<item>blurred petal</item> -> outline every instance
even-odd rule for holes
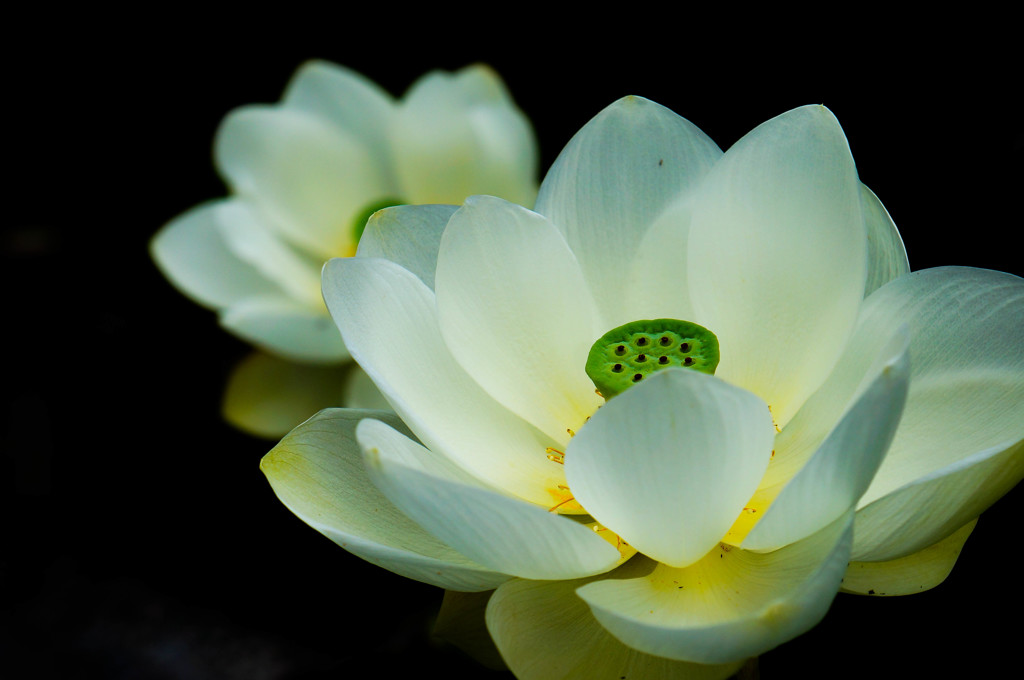
[[[868,260],[867,278],[864,293],[865,297],[886,283],[910,272],[910,266],[903,243],[897,228],[886,210],[875,194],[867,187],[861,184],[862,209],[867,230]]]
[[[235,191],[256,205],[288,240],[322,259],[351,254],[355,249],[353,222],[367,206],[385,196],[395,195],[395,188],[388,183],[382,159],[376,157],[353,135],[343,133],[316,116],[296,110],[264,106],[248,106],[235,110],[225,118],[215,140],[215,156],[218,167]]]
[[[500,199],[482,196],[469,199],[452,217],[442,239],[438,262],[436,284],[438,318],[443,336],[453,356],[471,376],[499,402],[564,445],[568,440],[567,429],[577,430],[602,402],[584,369],[589,348],[604,331],[595,325],[595,307],[576,260],[560,234],[545,217]]]
[[[234,426],[251,434],[268,438],[280,438],[312,415],[325,408],[342,405],[342,385],[347,366],[302,364],[288,361],[256,350],[236,365],[229,378],[223,400],[222,409],[225,419]]]
[[[576,589],[595,579],[586,579],[567,581],[533,581],[517,579],[503,584],[491,597],[486,613],[487,627],[505,662],[519,680],[620,680],[626,678],[669,680],[725,680],[743,665],[742,661],[718,665],[704,665],[672,660],[643,653],[623,644],[598,623],[585,603],[576,594]],[[629,574],[636,571],[633,560],[613,574]]]
[[[847,564],[851,542],[852,513],[848,513],[824,529],[800,541],[773,552],[761,553],[719,546],[693,566],[678,569],[658,564],[650,574],[630,579],[603,579],[581,587],[577,592],[585,600],[600,623],[625,644],[649,654],[702,663],[729,663],[760,654],[809,630],[823,618],[836,593]]]
[[[850,562],[842,583],[842,591],[870,595],[886,596],[907,595],[925,591],[942,583],[950,573],[966,541],[977,523],[977,518],[937,543],[904,557],[884,562]]]
[[[860,185],[846,139],[835,117],[823,106],[806,106],[767,121],[738,141],[712,169],[695,200],[688,249],[688,277],[697,322],[718,334],[722,357],[716,376],[751,391],[769,403],[779,426],[783,427],[831,371],[852,330],[863,295],[866,272],[866,234],[860,206]]]
[[[295,429],[264,457],[260,466],[280,500],[302,520],[357,556],[401,575],[441,587],[469,591],[489,590],[506,580],[507,576],[490,571],[474,563],[434,538],[387,501],[368,478],[354,434],[357,423],[366,418],[375,418],[404,430],[400,421],[391,413],[333,409],[321,412]]]
[[[359,366],[353,363],[347,367],[347,373],[344,379],[342,403],[345,407],[389,411],[393,410],[369,377]]]
[[[449,220],[458,207],[453,205],[406,205],[387,208],[377,212],[369,219],[358,246],[358,256],[384,258],[396,263],[416,275],[428,288],[433,289],[438,252],[442,235]]]
[[[394,160],[403,195],[413,203],[460,203],[468,196],[478,194],[496,195],[522,205],[532,205],[536,193],[537,147],[528,120],[516,107],[500,79],[492,70],[484,66],[471,66],[453,74],[437,71],[425,75],[412,86],[400,104],[393,123],[392,132]]]
[[[431,633],[455,646],[483,665],[493,670],[508,670],[486,627],[485,616],[487,605],[493,591],[477,592],[469,593],[446,590]]]
[[[564,471],[546,458],[546,449],[558,444],[496,402],[458,364],[443,341],[437,321],[434,293],[415,275],[388,260],[358,257],[330,260],[325,267],[323,276],[324,296],[352,354],[403,420],[430,450],[449,457],[478,478],[539,505],[552,502],[548,490],[564,482]]]
[[[810,535],[853,508],[872,480],[887,451],[897,427],[907,394],[909,374],[908,339],[904,334],[899,343],[891,347],[886,363],[878,371],[874,380],[845,414],[805,466],[788,482],[741,544],[745,549],[760,550],[776,549]]]
[[[852,560],[860,561],[890,561],[912,554],[940,541],[977,516],[1014,487],[1024,476],[1024,440],[1012,444],[1004,443],[949,465],[888,494],[858,509],[855,524],[855,541]]]
[[[338,363],[349,357],[338,332],[324,308],[309,308],[283,296],[266,296],[257,298],[250,298],[233,305],[222,312],[221,321],[223,326],[260,348],[297,362]]]
[[[470,559],[496,571],[526,578],[552,579],[573,578],[607,571],[619,561],[619,552],[592,530],[572,520],[530,503],[498,493],[468,476],[465,472],[388,426],[369,419],[357,427],[357,438],[362,449],[370,478],[392,503],[429,532]]]
[[[218,226],[218,214],[233,202],[220,200],[208,202],[192,208],[171,221],[160,230],[150,243],[151,255],[165,276],[180,290],[201,305],[213,308],[229,306],[250,296],[280,293],[279,287],[261,274],[250,264],[240,259],[226,244]]]
[[[562,232],[576,256],[603,317],[601,326],[606,330],[639,318],[624,304],[623,279],[631,273],[632,264],[645,233],[669,204],[679,199],[682,193],[693,189],[722,154],[716,145],[694,125],[664,107],[640,97],[630,96],[611,104],[583,127],[563,150],[544,179],[535,210],[549,218]]]
[[[615,532],[642,553],[667,564],[684,567],[699,560],[720,541],[758,485],[770,457],[774,431],[766,405],[754,395],[709,376],[682,368],[664,370],[608,401],[572,439],[565,457],[566,477],[574,497],[598,522]]]

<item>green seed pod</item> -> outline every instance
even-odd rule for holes
[[[610,330],[592,345],[586,364],[586,372],[606,400],[616,396],[654,372],[669,367],[689,368],[713,375],[720,360],[718,340],[714,333],[695,323],[673,319],[655,319],[634,321]]]

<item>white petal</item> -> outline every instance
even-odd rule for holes
[[[861,507],[897,489],[924,478],[988,449],[1002,448],[1024,437],[1024,280],[1008,274],[978,269],[947,267],[916,272],[900,278],[879,289],[864,302],[872,313],[872,324],[879,330],[906,322],[911,330],[911,385],[904,414],[888,455],[861,502]],[[956,526],[979,514],[980,509]]]
[[[427,74],[413,85],[400,104],[391,130],[395,163],[404,196],[412,203],[460,203],[471,194],[491,194],[525,205],[532,205],[536,192],[537,152],[536,142],[527,119],[515,106],[501,81],[493,71],[483,66],[471,66],[453,74],[437,71]]]
[[[596,519],[642,553],[667,564],[686,566],[699,560],[720,541],[756,488],[770,457],[774,432],[767,406],[754,395],[704,374],[680,368],[664,370],[607,402],[577,434],[565,454],[566,477],[575,499]]]
[[[890,561],[914,553],[942,540],[989,507],[1024,478],[1024,440],[1015,443],[1005,442],[936,471],[859,508],[856,515],[853,559],[857,561]]]
[[[483,196],[471,198],[451,219],[441,241],[436,278],[438,316],[445,342],[459,363],[496,400],[561,443],[568,442],[567,430],[577,430],[601,402],[584,368],[591,345],[603,332],[595,323],[595,307],[575,259],[559,232],[544,217],[503,200]]]
[[[384,159],[389,158],[391,153],[388,135],[395,108],[394,99],[374,82],[347,68],[326,61],[312,60],[302,65],[289,83],[282,101],[283,107],[315,115],[339,131],[358,139],[373,153]]]
[[[357,427],[357,438],[362,449],[370,478],[389,500],[430,533],[465,556],[496,571],[526,578],[549,579],[573,578],[606,571],[619,562],[619,552],[591,529],[536,505],[498,493],[468,476],[465,472],[384,424],[368,420]]]
[[[223,415],[232,425],[257,436],[278,439],[322,409],[342,405],[342,387],[346,366],[303,364],[288,361],[255,350],[235,367],[228,380],[222,404]]]
[[[382,168],[382,159],[376,157],[355,137],[344,134],[318,117],[301,111],[264,106],[248,106],[235,110],[226,117],[215,139],[215,157],[218,167],[236,192],[258,206],[276,228],[293,243],[324,259],[354,253],[354,220],[372,203],[395,193]]]
[[[563,581],[532,581],[517,579],[501,585],[490,598],[486,613],[487,628],[509,667],[519,680],[619,680],[626,678],[669,680],[725,680],[742,666],[742,661],[725,664],[707,665],[676,661],[643,653],[627,646],[614,637],[597,622],[584,602],[575,593],[576,589],[594,579]],[[613,573],[627,574],[635,568],[631,562]]]
[[[777,549],[813,533],[853,508],[872,480],[887,451],[897,427],[907,394],[909,374],[908,337],[903,333],[899,343],[891,347],[885,362],[868,388],[859,396],[808,462],[784,487],[742,543],[743,548],[756,550]]]
[[[266,295],[280,292],[279,287],[259,273],[253,266],[242,260],[228,248],[218,227],[217,214],[231,201],[213,201],[196,206],[177,217],[162,228],[150,243],[151,255],[165,276],[184,293],[200,304],[212,308],[228,306],[250,296]]]
[[[843,580],[842,591],[847,592],[883,596],[907,595],[925,591],[942,583],[950,573],[966,541],[977,523],[977,518],[937,543],[907,556],[884,562],[850,562]]]
[[[546,449],[558,444],[494,401],[455,361],[444,342],[437,324],[434,293],[412,273],[387,260],[358,257],[330,260],[323,273],[324,297],[353,356],[381,391],[390,404],[429,449],[452,458],[478,478],[530,501],[542,504],[552,502],[547,490],[565,481],[561,467],[546,459]]]
[[[715,144],[694,125],[653,101],[631,96],[621,99],[602,111],[575,135],[549,170],[537,198],[536,211],[548,217],[565,235],[570,248],[575,253],[602,313],[604,331],[638,318],[628,306],[622,282],[630,274],[634,257],[647,230],[669,204],[679,199],[682,193],[694,188],[722,153]]]
[[[274,282],[298,302],[310,306],[321,306],[320,272],[323,262],[295,250],[266,222],[264,216],[242,199],[224,202],[215,215],[218,229],[229,249],[244,261],[249,263],[269,280]]]
[[[649,654],[702,663],[727,663],[758,655],[810,629],[822,619],[837,591],[847,563],[851,541],[851,512],[816,534],[771,553],[757,553],[736,548],[725,551],[721,545],[691,567],[677,569],[659,564],[647,575],[629,579],[604,579],[589,584],[576,591],[588,603],[599,622],[624,643]]]
[[[886,283],[910,272],[910,266],[900,234],[889,214],[875,194],[867,187],[861,184],[862,209],[867,230],[868,258],[868,268],[864,294],[865,298],[872,292]]]
[[[323,307],[313,308],[302,305],[290,298],[282,296],[265,296],[243,300],[223,311],[221,318],[222,325],[246,340],[269,352],[294,361],[322,363],[337,363],[349,357],[337,330]]]
[[[686,274],[687,260],[687,248],[692,210],[692,195],[686,194],[659,215],[643,237],[632,263],[629,276],[625,280],[624,286],[627,297],[627,304],[633,319],[654,319],[665,318],[689,320],[695,318]]]
[[[722,354],[716,376],[760,395],[770,405],[781,428],[831,371],[854,325],[863,294],[866,271],[866,234],[860,206],[860,185],[846,139],[835,117],[821,105],[792,110],[761,125],[736,143],[712,169],[695,200],[688,249],[689,286],[698,322],[717,334]]]
[[[384,209],[373,214],[367,224],[359,243],[357,255],[363,257],[376,257],[391,260],[419,277],[429,288],[433,289],[438,252],[442,235],[449,220],[458,207],[451,205],[404,205]]]
[[[472,562],[424,531],[385,499],[367,477],[354,433],[357,423],[364,418],[376,418],[400,428],[401,424],[393,414],[343,409],[334,409],[321,412],[295,429],[264,457],[260,466],[281,501],[302,520],[354,554],[401,575],[441,587],[470,591],[488,590],[507,580],[507,576],[492,572]]]

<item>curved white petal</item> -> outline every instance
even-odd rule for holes
[[[267,279],[274,282],[298,302],[311,306],[321,306],[320,272],[323,262],[295,250],[265,221],[265,217],[244,200],[234,200],[222,203],[216,215],[217,226],[228,248],[241,259],[249,263]]]
[[[863,295],[866,272],[866,233],[861,211],[860,185],[844,133],[832,113],[822,106],[804,106],[767,121],[738,141],[712,169],[695,200],[688,247],[689,286],[697,321],[718,335],[722,356],[716,376],[751,391],[770,403],[778,425],[783,427],[831,371],[853,327]]]
[[[329,260],[323,272],[324,298],[353,356],[408,426],[430,450],[449,456],[473,475],[526,500],[540,504],[551,503],[551,495],[546,491],[565,481],[561,467],[546,459],[546,448],[558,444],[493,400],[461,367],[446,347],[437,324],[434,294],[416,275],[387,260],[358,257]]]
[[[658,564],[650,574],[630,579],[602,579],[584,586],[576,592],[587,602],[599,622],[625,644],[649,654],[702,663],[727,663],[758,655],[810,629],[823,618],[836,593],[847,564],[851,542],[852,513],[848,513],[825,528],[801,541],[769,553],[758,553],[735,548],[725,551],[721,545],[691,567],[677,569]]]
[[[620,553],[596,533],[583,525],[533,504],[501,494],[483,485],[449,462],[379,421],[366,420],[359,425],[356,433],[372,481],[392,503],[434,536],[472,560],[496,571],[526,578],[545,579],[574,578],[607,571],[619,562]]]
[[[774,431],[766,405],[754,395],[707,375],[681,368],[664,370],[607,402],[576,435],[565,454],[566,477],[575,499],[596,519],[641,552],[662,562],[682,567],[698,561],[720,541],[758,485],[770,457]]]
[[[882,329],[906,322],[911,332],[911,383],[904,414],[888,455],[861,502],[862,506],[986,450],[1024,440],[1024,279],[994,271],[955,267],[944,267],[911,273],[882,287],[864,302],[870,310],[872,326]],[[979,514],[980,510],[955,526]]]
[[[391,413],[330,408],[317,414],[291,432],[262,459],[260,466],[278,497],[298,517],[353,554],[401,575],[441,587],[470,591],[488,590],[507,580],[507,576],[486,569],[474,563],[431,536],[392,505],[368,479],[354,433],[356,425],[363,419],[375,418],[402,429],[401,422]]]
[[[857,561],[890,561],[909,555],[940,541],[977,516],[1014,487],[1024,476],[1024,439],[1015,443],[1005,442],[936,471],[859,508],[856,515],[853,559]]]
[[[902,239],[891,217],[875,194],[867,187],[861,184],[861,205],[867,230],[868,262],[867,276],[864,293],[865,297],[886,283],[910,272],[910,266]]]
[[[943,582],[952,570],[964,544],[976,525],[978,519],[974,519],[941,541],[907,556],[884,562],[850,562],[843,580],[841,591],[869,595],[892,596],[913,594],[931,589]]]
[[[192,208],[169,222],[155,235],[150,244],[151,255],[165,276],[180,290],[201,305],[213,308],[228,306],[251,296],[280,293],[279,287],[265,277],[249,263],[242,260],[227,246],[218,226],[218,215],[231,201],[219,200],[208,202]]]
[[[226,420],[236,427],[256,436],[278,439],[322,409],[342,405],[342,385],[347,365],[330,365],[300,364],[255,350],[235,366],[228,380],[222,403],[222,412]]]
[[[742,665],[742,661],[724,664],[706,665],[672,660],[638,651],[627,646],[614,637],[598,623],[585,603],[576,594],[576,589],[594,579],[563,581],[534,581],[515,579],[500,586],[491,597],[486,610],[487,628],[507,665],[519,680],[619,680],[626,678],[669,680],[723,680],[734,674]],[[636,569],[632,561],[613,574],[627,574]]]
[[[902,333],[897,344],[890,347],[884,364],[868,387],[856,400],[804,467],[788,482],[741,544],[744,549],[771,550],[792,543],[820,529],[851,509],[868,487],[887,451],[899,422],[907,394],[910,363],[908,355],[908,337]]]
[[[254,105],[236,109],[225,118],[215,138],[215,158],[218,168],[236,192],[258,206],[276,228],[293,243],[324,259],[354,253],[354,220],[374,201],[396,194],[382,168],[382,159],[376,157],[354,136],[345,134],[316,116],[297,110]]]
[[[359,140],[374,154],[384,159],[389,158],[391,152],[388,136],[395,105],[393,97],[368,78],[343,66],[320,60],[311,60],[301,65],[289,83],[282,99],[282,107],[315,115],[338,130]]]
[[[453,215],[442,238],[436,276],[437,311],[442,334],[453,356],[496,400],[564,445],[568,440],[567,430],[577,430],[602,401],[584,370],[591,344],[605,332],[595,324],[595,307],[576,260],[560,234],[545,217],[500,199],[481,196],[471,198]]]
[[[695,318],[686,274],[688,241],[693,199],[692,194],[684,194],[657,217],[642,239],[631,264],[628,276],[623,278],[623,286],[632,319],[652,319],[667,318],[689,320]]]
[[[281,295],[249,298],[235,304],[222,311],[220,321],[223,326],[249,342],[269,352],[294,361],[321,363],[336,363],[345,360],[349,356],[337,330],[323,307],[309,307]]]
[[[722,153],[715,144],[694,125],[664,107],[640,97],[630,96],[611,104],[584,126],[562,151],[545,178],[536,202],[536,211],[548,217],[563,232],[570,247],[575,254],[602,313],[604,331],[636,319],[623,292],[623,281],[631,272],[632,263],[646,231],[669,204],[679,199],[681,194],[694,188]]]
[[[455,73],[432,71],[414,83],[399,105],[391,128],[393,156],[403,195],[412,203],[459,203],[472,194],[491,194],[525,205],[532,205],[536,192],[537,146],[528,120],[516,107],[500,79],[491,69],[479,65],[465,68]]]
[[[403,205],[380,210],[371,216],[359,241],[357,255],[363,257],[374,257],[388,259],[413,273],[431,289],[433,289],[439,249],[442,235],[449,220],[458,207],[453,205]]]

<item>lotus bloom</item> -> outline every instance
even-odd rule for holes
[[[201,204],[171,221],[152,239],[152,255],[166,276],[194,301],[216,310],[223,327],[261,349],[239,367],[228,390],[226,414],[233,422],[256,433],[280,436],[321,407],[340,405],[340,373],[334,367],[350,358],[320,296],[320,270],[328,258],[352,256],[368,216],[379,207],[404,203],[459,203],[472,194],[488,193],[530,205],[536,194],[537,147],[526,117],[516,108],[499,78],[488,68],[476,65],[455,73],[431,72],[416,82],[399,102],[369,80],[340,66],[314,60],[298,70],[279,104],[243,106],[228,115],[217,132],[214,150],[216,166],[230,188],[230,197]],[[419,235],[406,234],[417,247]]]
[[[901,239],[879,200],[860,183],[843,130],[823,106],[799,107],[756,128],[724,153],[692,124],[653,102],[631,96],[608,107],[576,135],[546,175],[534,211],[482,195],[455,207],[397,207],[371,219],[357,257],[327,263],[324,296],[350,350],[398,414],[328,409],[296,428],[265,457],[261,465],[280,499],[301,518],[351,552],[392,571],[454,591],[487,593],[486,628],[507,666],[520,678],[727,677],[748,660],[808,630],[824,616],[838,590],[882,594],[916,593],[944,580],[979,514],[1018,482],[1024,469],[1024,281],[1007,273],[952,267],[910,273]],[[437,246],[418,249],[391,235],[426,223]]]

